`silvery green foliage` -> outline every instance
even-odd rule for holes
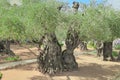
[[[120,18],[117,16],[120,16],[120,11],[117,11],[115,10],[111,7],[105,3],[107,1],[103,1],[103,3],[99,3],[99,4],[93,1],[91,1],[90,4],[85,5],[87,4],[80,3],[80,7],[77,13],[74,15],[72,11],[72,8],[66,7],[63,6],[62,11],[61,9],[61,13],[68,13],[65,16],[66,20],[65,18],[64,24],[65,23],[67,27],[70,26],[74,27],[79,33],[80,38],[86,40],[92,40],[90,39],[98,40],[107,41],[111,41],[117,37],[119,37],[120,33],[119,34],[120,29],[119,24],[120,24],[119,20]]]
[[[23,23],[21,18],[22,16],[20,10],[21,12],[20,7],[15,6],[11,6],[7,0],[0,0],[0,27],[1,25],[0,30],[0,35],[1,33],[0,38],[3,39],[9,39],[7,38],[12,39],[19,39],[23,38],[23,36],[25,32],[25,27],[24,23]]]
[[[60,16],[59,12],[56,7],[57,7],[57,2],[56,2],[53,0],[52,1],[48,0],[44,1],[36,0],[24,0],[19,3],[21,3],[20,6],[16,6],[19,1],[20,0],[8,0],[10,1],[4,0],[0,0],[0,27],[0,36],[1,40],[3,38],[19,39],[23,39],[21,40],[28,38],[26,39],[30,39],[37,38],[38,39],[41,35],[47,32],[55,31],[56,28],[58,24],[61,20],[60,21],[61,16]]]
[[[99,3],[101,4],[94,3],[93,3],[86,5],[83,9],[83,16],[81,16],[80,21],[81,19],[80,34],[82,36],[86,36],[88,40],[89,39],[99,40],[106,41],[111,41],[115,39],[115,38],[120,36],[119,30],[120,32],[120,25],[119,27],[120,21],[120,14],[119,16],[120,11],[117,11],[113,9],[113,8],[108,5],[105,5],[105,3]]]

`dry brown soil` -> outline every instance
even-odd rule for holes
[[[102,58],[99,58],[94,55],[82,54],[81,54],[77,56],[76,59],[79,66],[78,70],[74,71],[64,72],[57,74],[53,76],[48,76],[46,73],[45,75],[39,72],[37,68],[37,63],[29,64],[23,66],[19,66],[12,69],[2,70],[3,76],[2,80],[109,80],[115,76],[119,71],[120,73],[120,63],[118,62],[102,61]],[[30,55],[32,59],[33,57],[31,56],[37,57],[36,56],[37,54],[34,56],[34,52],[35,53],[37,52],[37,48],[30,48],[30,50],[25,48],[21,48],[20,50],[18,47],[17,51],[15,48],[14,51],[18,54],[16,55],[20,55],[21,58],[25,59],[30,58]]]
[[[17,45],[11,45],[11,50],[16,54],[14,55],[19,56],[20,60],[32,59],[37,57],[38,53],[39,55],[38,48],[37,49],[36,45],[32,44],[34,45],[21,45],[23,46]],[[0,63],[10,62],[11,61],[7,61],[6,58],[10,56],[6,55],[2,55],[4,56],[0,56]],[[0,54],[4,54],[5,53],[0,53]]]

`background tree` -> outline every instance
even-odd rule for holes
[[[80,28],[80,33],[81,35],[85,35],[88,39],[93,39],[97,41],[101,41],[104,42],[103,53],[104,60],[108,60],[105,58],[110,57],[111,57],[111,61],[112,60],[114,59],[112,55],[112,42],[115,38],[119,37],[119,33],[120,35],[119,30],[120,30],[119,23],[119,16],[118,18],[119,14],[118,15],[119,11],[114,10],[112,7],[105,5],[105,2],[99,4],[92,2],[91,1],[90,5],[87,5],[87,6],[84,11],[86,11],[83,13],[85,13],[83,17],[81,17],[82,23],[81,27]]]
[[[15,55],[10,49],[10,40],[13,39],[18,40],[22,38],[23,38],[24,32],[25,34],[25,29],[24,25],[21,20],[21,14],[19,12],[19,8],[21,7],[16,6],[12,6],[5,0],[1,0],[0,3],[0,27],[1,25],[0,30],[0,38],[1,40],[5,40],[5,50],[4,51],[9,55]]]

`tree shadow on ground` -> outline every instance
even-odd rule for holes
[[[22,46],[29,51],[31,53],[33,54],[31,55],[37,56],[35,52],[33,52],[30,48],[26,47]]]
[[[32,46],[30,45],[26,45],[22,46],[16,45],[12,45],[11,49],[18,55],[21,56],[18,54],[24,54],[22,53],[26,54],[24,53],[30,53],[26,55],[38,56],[37,55],[36,50],[37,52],[37,47],[35,46],[30,47]]]
[[[51,76],[50,75],[51,78],[44,77],[47,79],[42,79],[41,77],[43,76],[35,76],[30,79],[33,80],[108,80],[112,77],[114,77],[118,70],[119,72],[120,68],[120,65],[109,66],[101,65],[95,63],[91,63],[86,65],[82,64],[78,64],[80,65],[78,69],[76,71],[72,71],[64,72]],[[61,78],[62,77],[64,78]]]

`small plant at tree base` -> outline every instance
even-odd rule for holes
[[[115,58],[116,57],[118,56],[118,52],[117,51],[113,51],[112,54]]]
[[[13,57],[9,57],[4,60],[11,61],[16,61],[20,60],[19,56],[15,56]]]
[[[87,45],[88,48],[92,48],[96,49],[96,45],[95,44],[93,41],[89,41]]]
[[[2,79],[3,74],[0,72],[0,80]]]
[[[117,50],[119,50],[120,48],[120,44],[118,44],[113,47]]]
[[[64,44],[62,43],[60,43],[61,48]]]

